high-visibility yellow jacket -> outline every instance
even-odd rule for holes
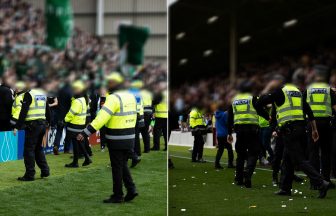
[[[10,121],[12,125],[15,125],[17,121],[19,118],[20,113],[22,105],[22,103],[21,103],[23,99],[24,93],[25,92],[20,92],[20,93],[16,95],[12,106],[12,110],[11,113],[12,117]]]
[[[121,149],[129,149],[133,148],[134,144],[135,134],[135,129],[137,118],[137,105],[135,97],[133,94],[126,91],[119,91],[106,97],[106,101],[104,105],[98,113],[96,117],[92,122],[84,131],[87,135],[90,135],[104,126],[105,126],[106,130],[106,137],[107,141],[111,144],[110,148]]]
[[[198,127],[198,126],[202,126],[202,127],[206,126],[206,121],[205,123],[203,112],[196,108],[193,108],[189,114],[189,124],[192,129]]]
[[[315,117],[331,117],[332,115],[332,109],[330,91],[330,87],[328,84],[324,83],[312,83],[307,89],[307,96],[306,100],[307,102],[310,106],[312,110]]]
[[[238,93],[234,98],[232,104],[233,111],[234,117],[234,123],[235,125],[240,124],[251,124],[258,125],[259,123],[259,118],[257,113],[252,103],[253,97],[250,93]]]
[[[153,98],[152,93],[147,90],[144,89],[140,91],[140,94],[142,97],[144,105],[144,112],[147,113],[151,114],[153,111],[152,102]]]
[[[286,84],[282,89],[283,92],[285,97],[285,102],[280,107],[276,106],[277,116],[277,121],[279,126],[283,126],[286,123],[291,121],[304,120],[304,117],[302,103],[302,94],[298,88],[292,84]]]
[[[168,97],[167,95],[167,91],[164,91],[163,93],[163,97],[160,103],[156,105],[155,106],[155,118],[168,118],[168,108],[167,101]]]
[[[71,105],[70,109],[66,115],[64,121],[69,124],[67,124],[67,130],[73,132],[80,132],[85,128],[87,113],[87,106],[86,101],[84,97],[80,97],[78,98],[72,98]]]
[[[46,114],[47,98],[46,94],[43,90],[39,89],[33,89],[28,92],[31,96],[32,98],[32,102],[29,107],[25,121],[41,120],[45,120],[46,118]]]

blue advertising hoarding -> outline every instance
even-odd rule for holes
[[[18,131],[18,132],[15,137],[12,131],[8,131],[6,132],[0,132],[0,162],[5,162],[13,160],[18,160],[23,158],[23,154],[24,136],[24,131]]]

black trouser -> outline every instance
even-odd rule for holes
[[[90,146],[89,139],[84,139],[84,144],[83,144],[86,151],[89,156],[92,156],[92,150]],[[81,149],[79,149],[79,154],[82,155],[83,155],[83,153]]]
[[[336,174],[336,130],[335,125],[332,129],[332,149],[331,164],[332,173],[335,178]]]
[[[151,113],[145,112],[144,114],[145,126],[141,128],[140,127],[140,132],[142,136],[144,145],[144,152],[149,152],[150,150],[150,136],[149,132],[148,132],[151,120]]]
[[[47,163],[43,149],[42,142],[44,136],[46,131],[46,125],[45,121],[29,121],[31,122],[26,122],[25,134],[24,153],[23,152],[24,157],[24,161],[26,169],[25,176],[26,177],[30,178],[34,178],[35,174],[35,162],[41,170],[41,173],[48,174],[49,172],[49,167]]]
[[[78,164],[79,154],[80,156],[79,149],[80,149],[82,153],[85,158],[85,160],[89,160],[89,156],[84,145],[85,145],[84,143],[85,141],[84,140],[82,141],[77,140],[77,135],[79,134],[78,132],[74,132],[67,130],[67,132],[69,135],[71,139],[73,147],[73,162],[74,164]]]
[[[113,188],[113,193],[116,198],[122,198],[123,196],[123,191],[122,186],[124,182],[124,184],[128,192],[133,193],[136,189],[135,185],[134,183],[129,169],[127,163],[129,156],[129,150],[125,150],[115,149],[111,148],[111,144],[108,144],[109,153],[112,170]]]
[[[155,118],[155,123],[153,131],[154,135],[154,147],[152,147],[156,150],[159,150],[160,148],[160,139],[161,135],[163,135],[165,144],[165,148],[167,148],[167,132],[168,134],[167,127],[167,118]]]
[[[278,131],[277,134],[278,135],[275,139],[274,158],[273,156],[272,166],[273,174],[273,178],[277,178],[279,172],[281,167],[281,163],[283,156],[284,146],[280,131],[279,133]]]
[[[0,131],[10,131],[12,130],[12,126],[11,125],[10,120],[0,120]]]
[[[236,165],[236,180],[241,183],[244,179],[250,181],[254,171],[258,157],[260,149],[259,134],[259,127],[255,125],[235,125],[236,136],[237,140],[236,139],[235,149],[237,154]],[[247,161],[246,167],[244,168],[245,161]]]
[[[321,119],[323,118],[317,118],[316,120],[317,128],[319,135],[319,140],[315,143],[310,137],[309,142],[309,160],[313,166],[317,171],[321,170],[321,173],[323,177],[326,181],[330,181],[331,164],[332,142],[332,131],[329,118]]]
[[[100,130],[100,141],[101,149],[105,148],[107,141],[105,137],[106,133],[106,128],[104,125]]]
[[[217,151],[215,164],[218,165],[220,165],[220,160],[223,154],[225,148],[227,149],[228,153],[228,165],[233,165],[234,156],[233,154],[232,145],[227,142],[227,138],[225,137],[217,137],[218,145],[218,149]]]
[[[141,128],[140,129],[137,125],[135,128],[135,133],[134,148],[132,150],[132,154],[131,158],[134,159],[139,159],[137,158],[141,156],[140,136],[140,132]]]
[[[271,147],[271,143],[272,131],[271,127],[262,127],[264,128],[260,128],[260,139],[263,150],[263,152],[262,156],[266,158],[266,150],[269,155],[270,159],[271,162],[273,159],[274,155],[273,151]]]
[[[55,145],[53,146],[59,148],[61,140],[63,133],[64,125],[62,124],[57,124],[57,129],[53,145]],[[65,134],[64,143],[64,152],[69,152],[70,148],[71,138],[66,130]]]
[[[318,171],[314,169],[310,162],[306,159],[303,146],[305,142],[305,139],[307,139],[305,131],[305,121],[296,121],[283,126],[281,130],[284,147],[282,167],[280,182],[280,187],[282,190],[289,191],[292,189],[292,185],[294,174],[294,168],[297,167],[305,173],[310,179],[311,183],[315,186],[319,186],[322,184],[323,180],[322,176],[320,175]]]
[[[204,139],[202,133],[199,131],[194,134],[194,142],[192,154],[192,161],[194,161],[201,160],[203,157],[204,141]]]

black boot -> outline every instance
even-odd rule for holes
[[[138,158],[134,158],[133,157],[132,162],[130,167],[133,168],[138,164],[139,164],[141,160],[138,156]]]
[[[87,166],[92,163],[92,160],[88,158],[86,159],[85,160],[82,165],[83,166]]]
[[[78,163],[75,163],[73,162],[69,164],[64,165],[66,166],[64,167],[71,168],[78,168],[78,166],[79,168]]]
[[[319,194],[318,198],[322,198],[321,199],[326,197],[327,193],[327,192],[329,189],[329,185],[330,183],[326,181],[323,180],[322,184],[319,186]]]
[[[103,200],[103,203],[122,203],[124,201],[123,197],[117,197],[113,195],[111,196],[109,197],[111,198]]]
[[[16,180],[23,181],[34,181],[35,180],[34,177],[21,176],[23,177],[18,177],[18,179]]]
[[[281,190],[283,189],[279,190],[281,191],[275,192],[276,195],[285,196],[291,196],[291,191]]]
[[[132,200],[137,196],[138,196],[138,193],[135,191],[131,192],[128,192],[125,197],[124,200],[126,202],[128,202]]]

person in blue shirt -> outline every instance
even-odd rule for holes
[[[231,144],[227,142],[228,128],[228,112],[224,111],[224,107],[223,103],[220,103],[216,112],[215,113],[215,122],[217,141],[217,145],[218,149],[217,151],[215,163],[215,168],[218,169],[223,169],[223,168],[220,164],[220,160],[223,154],[225,148],[227,149],[228,153],[228,168],[232,168],[236,167],[233,164],[234,156]]]

